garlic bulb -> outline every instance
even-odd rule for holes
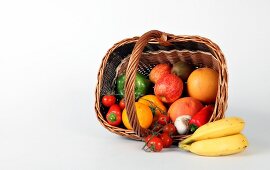
[[[187,133],[189,129],[189,125],[188,124],[191,118],[191,116],[189,115],[183,115],[178,117],[177,117],[174,123],[175,126],[179,134],[182,135]]]

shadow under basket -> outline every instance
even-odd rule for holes
[[[114,133],[122,136],[137,140],[142,140],[150,131],[141,127],[140,126],[136,115],[134,89],[135,85],[135,77],[137,71],[146,76],[148,76],[152,68],[159,63],[168,63],[172,64],[178,62],[180,60],[198,67],[208,67],[216,70],[219,74],[218,90],[216,98],[215,107],[210,121],[214,121],[223,118],[227,107],[228,89],[228,81],[226,61],[222,52],[218,46],[207,38],[196,36],[178,36],[162,32],[156,30],[152,30],[144,34],[140,37],[135,37],[122,40],[109,49],[102,61],[98,75],[98,82],[96,87],[95,106],[95,110],[99,121],[105,128]],[[128,130],[122,125],[119,127],[112,126],[107,123],[105,116],[108,110],[108,109],[102,106],[101,101],[102,96],[110,92],[116,92],[116,77],[124,73],[126,74],[125,93],[125,101],[128,118],[133,130]],[[190,135],[176,135],[172,137],[174,141],[180,141],[188,137]]]

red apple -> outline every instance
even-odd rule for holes
[[[183,81],[177,76],[173,74],[167,74],[158,80],[154,87],[154,92],[155,94],[162,102],[167,103],[172,103],[178,99],[181,95],[183,90]]]
[[[149,78],[151,82],[156,83],[157,83],[158,80],[165,75],[171,73],[171,68],[169,64],[159,64],[155,66],[151,71],[149,75]]]

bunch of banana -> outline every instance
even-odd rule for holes
[[[243,130],[245,122],[241,118],[235,117],[229,117],[231,118],[226,118],[216,121],[208,123],[198,128],[195,133],[178,144],[180,148],[202,156],[220,156],[233,154],[238,153],[244,150],[248,146],[248,142],[245,136],[239,132]]]

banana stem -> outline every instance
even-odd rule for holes
[[[188,151],[190,151],[190,145],[185,144],[181,144],[180,142],[179,147],[182,149]]]

